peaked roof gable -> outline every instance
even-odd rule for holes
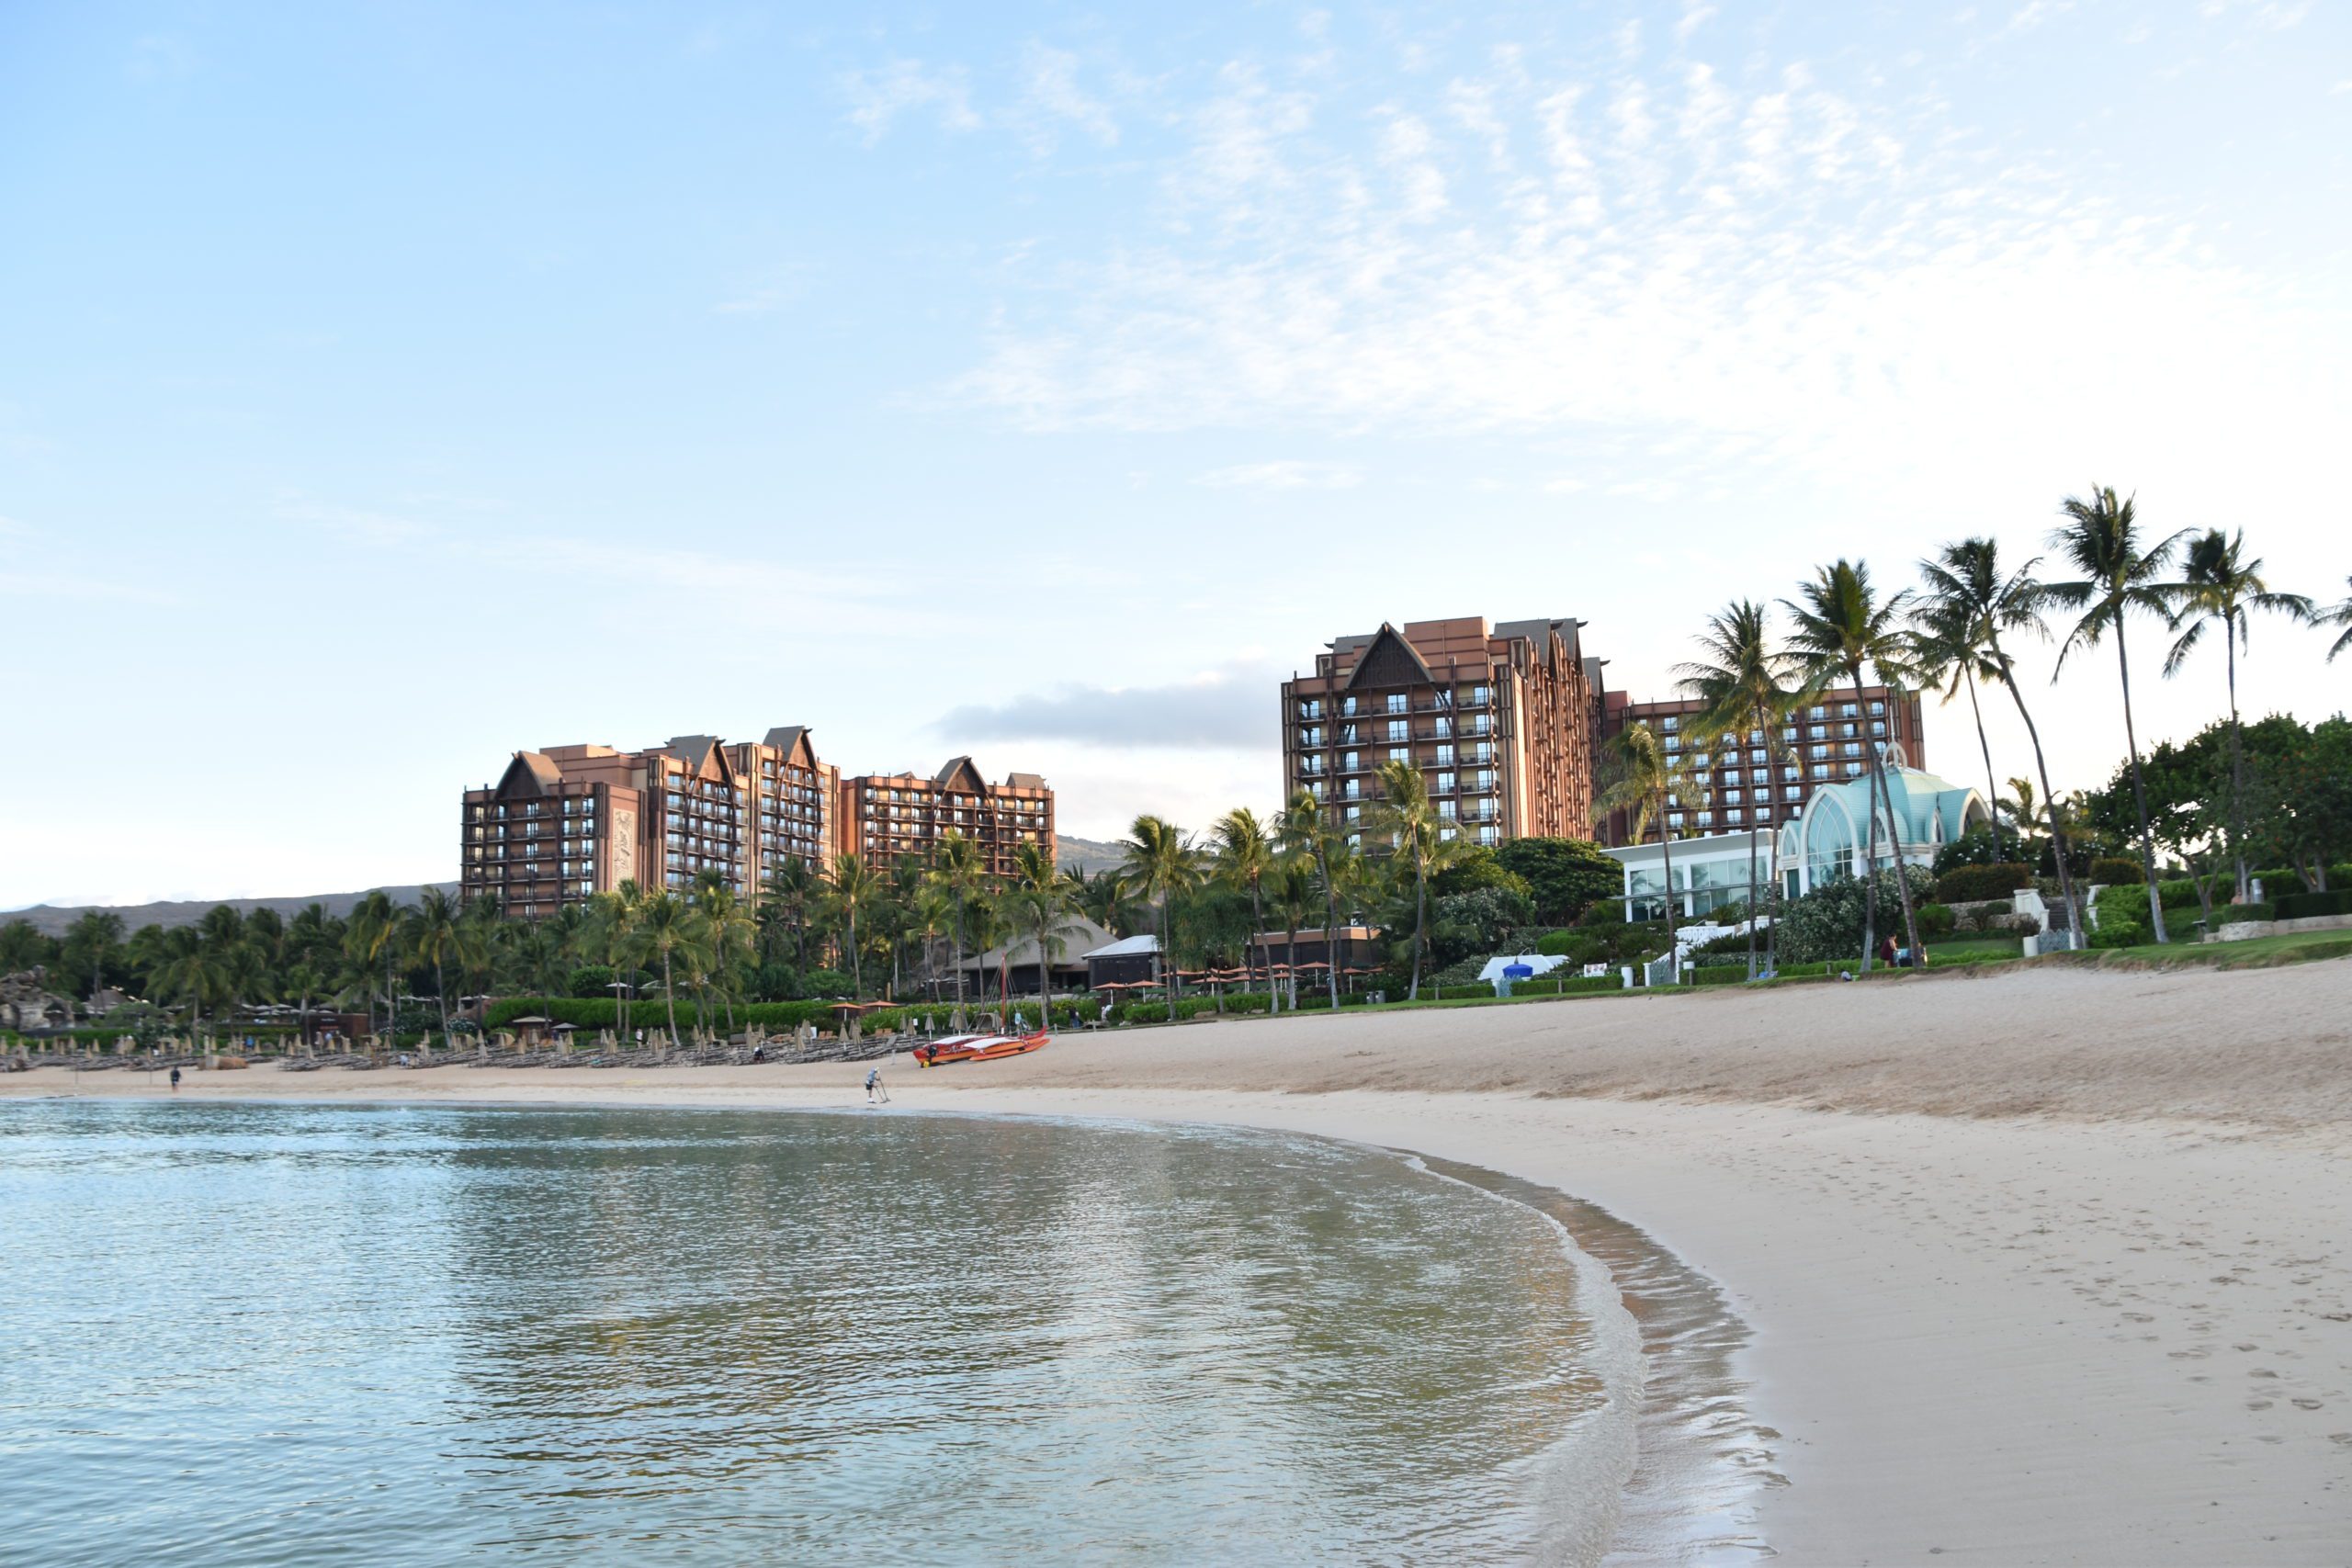
[[[552,793],[560,785],[562,776],[560,768],[542,752],[516,751],[495,788],[495,796],[504,799],[525,799],[538,798]]]
[[[976,794],[984,793],[986,786],[985,780],[969,756],[966,755],[952,759],[938,771],[933,782],[941,787],[967,789]]]
[[[1422,658],[1392,625],[1385,622],[1353,665],[1346,684],[1350,691],[1360,685],[1381,686],[1435,683],[1436,679]]]

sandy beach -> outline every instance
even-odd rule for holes
[[[1704,1415],[1705,1435],[1757,1484],[1723,1506],[1720,1555],[1816,1563],[2346,1563],[2352,1549],[2352,960],[2264,970],[2142,973],[2064,969],[1351,1017],[1219,1022],[1060,1038],[1037,1056],[933,1073],[886,1067],[898,1109],[1124,1117],[1257,1125],[1374,1142],[1502,1172],[1598,1205],[1706,1277],[1733,1313],[1728,1399]],[[653,1070],[191,1074],[184,1096],[760,1106],[858,1104],[862,1066]],[[63,1071],[0,1077],[0,1097],[70,1093]],[[164,1086],[117,1071],[84,1080],[90,1095],[165,1095]],[[1637,1506],[1621,1556],[1647,1557]]]

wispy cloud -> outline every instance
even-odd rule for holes
[[[971,705],[954,708],[933,726],[943,738],[956,741],[1058,740],[1104,747],[1262,749],[1275,743],[1278,728],[1276,705],[1270,695],[1281,677],[1271,665],[1252,664],[1224,667],[1175,684],[1123,688],[1075,683],[992,705]]]
[[[1119,127],[1106,102],[1082,89],[1079,81],[1080,60],[1076,53],[1033,40],[1023,51],[1020,107],[1029,141],[1037,152],[1051,151],[1059,126],[1073,126],[1102,147],[1115,146],[1120,138]]]
[[[1221,468],[1201,474],[1194,482],[1213,488],[1238,488],[1284,491],[1352,488],[1362,482],[1362,471],[1351,465],[1296,460],[1277,460]]]
[[[931,67],[917,59],[895,59],[875,71],[852,71],[842,78],[842,88],[851,104],[848,118],[862,130],[868,144],[879,141],[901,115],[919,110],[930,110],[944,130],[957,133],[978,130],[983,122],[971,107],[967,73],[961,66]]]

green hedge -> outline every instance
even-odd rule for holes
[[[2138,861],[2127,858],[2109,856],[2094,858],[2088,868],[2086,881],[2094,885],[2113,886],[2129,884],[2144,885],[2143,868]]]
[[[1955,867],[1936,880],[1935,896],[1939,902],[1946,904],[1999,899],[2033,885],[2032,870],[2025,864],[2004,863],[1986,865],[1966,865]]]
[[[2340,915],[2352,913],[2352,893],[2341,889],[2317,893],[2303,892],[2277,895],[2273,900],[2277,919],[2290,919]]]

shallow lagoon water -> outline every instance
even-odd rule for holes
[[[49,1563],[564,1562],[1459,1561],[1589,1555],[1605,1537],[1630,1452],[1623,1358],[1584,1311],[1593,1270],[1545,1216],[1374,1150],[1264,1134],[956,1115],[46,1102],[0,1113],[0,1261],[16,1332],[0,1371],[0,1455],[13,1487],[2,1559]]]

